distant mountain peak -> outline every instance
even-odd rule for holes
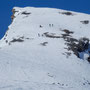
[[[89,32],[90,26],[90,15],[86,14],[69,11],[59,9],[51,8],[40,8],[28,7],[22,8],[18,7],[14,7],[12,11],[13,15],[11,16],[12,22],[8,29],[6,33],[0,42],[0,68],[1,66],[0,73],[1,73],[0,77],[0,81],[1,85],[0,88],[6,90],[58,90],[89,90],[90,88],[90,70],[89,72],[90,64],[90,42],[89,44],[90,36],[90,30]]]

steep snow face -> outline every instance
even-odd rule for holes
[[[90,15],[79,13],[68,11],[58,9],[44,8],[37,8],[29,7],[23,8],[15,7],[13,10],[14,14],[12,17],[13,21],[5,35],[0,42],[0,90],[90,90],[90,73],[89,68],[90,70],[90,65],[86,59],[84,60],[79,59],[74,53],[75,53],[72,47],[69,51],[70,46],[69,48],[68,46],[69,44],[73,46],[72,42],[77,44],[79,39],[85,37],[89,39],[90,39],[90,22],[89,24],[90,19]],[[85,58],[87,57],[86,53],[85,55],[84,54]]]

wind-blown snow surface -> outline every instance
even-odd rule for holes
[[[78,39],[82,37],[86,37],[90,39],[90,23],[86,24],[84,24],[80,21],[89,20],[90,20],[90,15],[80,13],[72,12],[71,11],[72,15],[67,15],[62,13],[67,11],[57,9],[45,8],[35,8],[31,7],[21,8],[16,7],[14,8],[16,12],[14,16],[16,16],[15,17],[12,23],[9,27],[9,29],[4,37],[0,42],[0,90],[90,90],[90,65],[86,60],[82,60],[78,58],[72,53],[74,52],[70,51],[72,54],[68,58],[63,54],[68,50],[63,48],[67,48],[67,44],[66,46],[63,38],[54,38],[47,37],[43,34],[47,32],[50,34],[58,36],[60,36],[65,32],[62,32],[63,29],[67,29],[74,32],[71,37]]]

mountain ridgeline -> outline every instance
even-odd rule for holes
[[[89,72],[90,66],[90,15],[87,14],[64,10],[52,8],[40,8],[28,7],[22,8],[18,7],[14,7],[12,11],[13,15],[11,16],[12,22],[4,36],[0,41],[0,68],[1,66],[0,73],[1,73],[0,78],[0,90],[90,90],[90,70]]]

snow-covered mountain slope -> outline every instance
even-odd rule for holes
[[[79,39],[82,38],[86,38],[90,39],[90,22],[89,24],[90,19],[90,15],[68,11],[58,9],[44,8],[35,8],[31,7],[21,8],[15,7],[13,10],[14,15],[12,17],[13,20],[11,25],[7,28],[9,28],[5,35],[0,42],[0,90],[90,90],[90,66],[89,62],[85,59],[84,60],[79,58],[78,57],[76,53],[78,53],[76,47],[79,45]],[[85,51],[84,51],[79,54],[82,55],[81,53],[84,53]],[[74,48],[73,46],[77,45],[76,44],[78,45]],[[88,54],[83,56],[86,56],[90,54]]]

